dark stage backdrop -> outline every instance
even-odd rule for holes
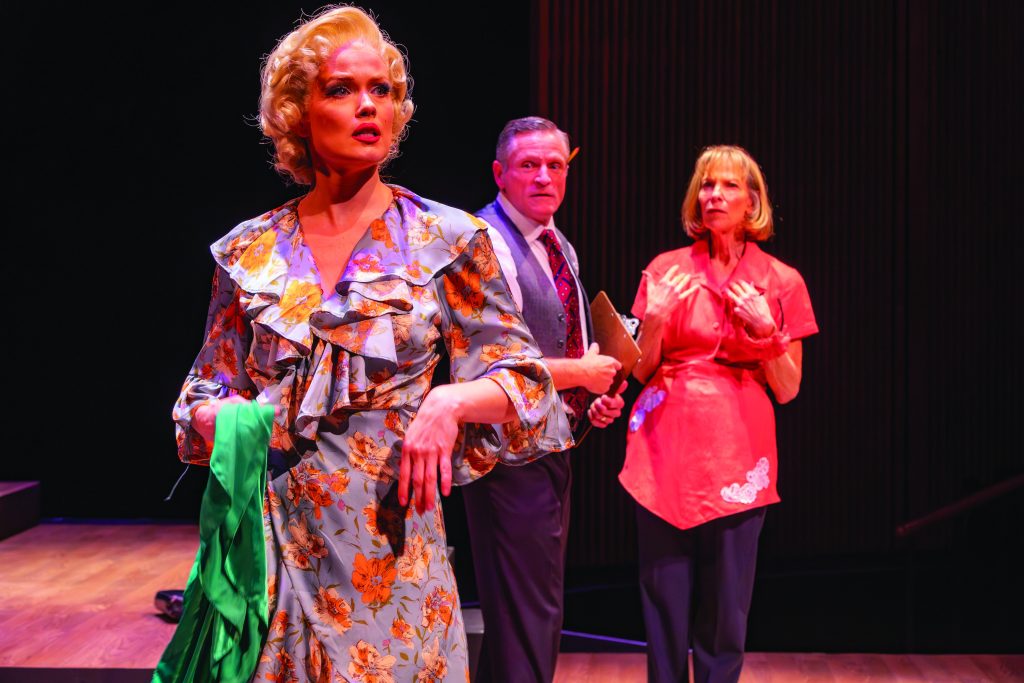
[[[42,479],[44,514],[53,517],[138,517],[195,518],[205,478],[202,467],[188,473],[174,501],[161,502],[183,469],[177,461],[169,412],[201,342],[214,265],[207,246],[237,224],[303,192],[298,186],[287,186],[270,167],[270,151],[256,125],[261,60],[304,12],[316,12],[317,3],[181,3],[118,11],[83,7],[57,12],[46,6],[7,5],[4,49],[15,76],[4,111],[9,170],[13,173],[6,259],[12,301],[10,387],[17,410],[0,478]],[[472,210],[494,199],[490,167],[496,137],[507,118],[529,115],[529,3],[523,2],[494,7],[467,1],[432,3],[362,2],[409,55],[417,109],[400,157],[390,165],[385,175],[427,197]]]
[[[589,290],[606,289],[622,311],[632,304],[641,270],[657,253],[688,244],[678,214],[695,158],[707,144],[742,144],[762,163],[777,211],[777,235],[765,248],[804,274],[822,332],[805,343],[803,387],[795,402],[777,409],[782,504],[769,511],[761,556],[773,559],[880,553],[894,549],[894,526],[1024,470],[1019,434],[1021,365],[1013,357],[1023,341],[1016,303],[1022,293],[1019,277],[1021,106],[1020,4],[1007,2],[861,2],[841,3],[577,0],[534,0],[533,108],[559,122],[580,146],[560,224],[577,247]],[[571,563],[585,566],[632,561],[635,546],[632,505],[613,477],[622,464],[625,421],[589,440],[576,452]],[[1003,519],[1000,531],[1020,540],[1019,519]],[[949,544],[952,525],[946,524],[927,543]]]
[[[782,504],[772,507],[763,538],[760,566],[813,568],[824,557],[859,565],[897,556],[894,526],[1024,469],[1019,433],[1022,415],[1020,243],[1021,3],[1006,0],[813,3],[649,0],[526,0],[507,4],[365,2],[411,57],[417,115],[390,178],[427,196],[472,210],[494,197],[489,168],[496,133],[508,118],[537,112],[555,119],[581,148],[558,223],[576,244],[590,292],[606,289],[621,309],[629,309],[642,268],[656,253],[686,244],[677,213],[695,157],[709,143],[740,143],[762,162],[777,210],[777,236],[766,249],[802,271],[823,332],[806,343],[803,392],[778,413]],[[192,470],[173,502],[160,502],[179,473],[168,414],[201,339],[212,270],[207,245],[236,224],[299,193],[275,176],[255,125],[260,60],[308,4],[157,4],[128,11],[6,7],[4,53],[10,76],[4,110],[9,180],[6,243],[9,415],[1,477],[42,479],[47,517],[194,518],[205,473]],[[594,577],[634,562],[633,509],[614,478],[623,461],[624,419],[602,434],[595,431],[576,453],[569,563],[574,576]],[[994,570],[985,602],[1006,598],[1011,552],[1020,552],[1020,493],[918,537],[919,550],[966,549]],[[751,630],[754,648],[831,647],[805,638],[834,615],[823,603],[792,641],[777,621]],[[778,611],[754,607],[770,617],[815,599],[798,573],[776,596]],[[465,543],[459,500],[448,506],[452,540]],[[898,611],[855,622],[862,635]],[[636,621],[635,596],[627,596],[625,618]],[[852,584],[820,594],[825,604]]]

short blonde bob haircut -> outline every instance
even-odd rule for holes
[[[744,178],[753,207],[747,218],[744,228],[745,238],[754,241],[765,241],[773,234],[772,209],[762,171],[756,162],[746,150],[737,146],[719,145],[707,147],[697,160],[682,207],[682,220],[687,234],[695,240],[703,239],[708,230],[703,224],[699,199],[700,188],[710,169],[724,168],[735,171]]]
[[[392,97],[395,102],[392,148],[384,163],[397,156],[399,144],[407,132],[406,127],[413,114],[414,106],[410,96],[412,80],[408,73],[407,58],[386,35],[368,13],[354,6],[327,6],[284,37],[266,59],[263,67],[260,106],[260,121],[263,132],[275,146],[275,169],[300,184],[312,184],[315,177],[306,139],[298,133],[306,116],[309,96],[321,66],[336,49],[355,40],[378,52],[388,66]]]

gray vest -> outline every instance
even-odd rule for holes
[[[550,280],[536,259],[526,240],[499,204],[495,201],[482,208],[476,215],[498,230],[507,243],[518,270],[517,279],[522,292],[523,303],[522,314],[544,357],[564,358],[567,338],[564,308]],[[573,252],[564,235],[556,229],[555,231],[566,259],[569,263],[575,278],[579,283],[578,265],[573,257]],[[580,282],[579,284],[585,300],[580,303],[588,333],[588,339],[593,340],[592,326],[587,295]]]

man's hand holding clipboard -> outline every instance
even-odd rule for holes
[[[593,323],[595,342],[599,345],[602,354],[610,356],[618,360],[621,366],[607,394],[613,396],[617,394],[623,381],[627,379],[641,354],[640,350],[622,317],[616,310],[605,292],[600,290],[591,304],[591,314]]]

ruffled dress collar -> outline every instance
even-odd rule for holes
[[[279,395],[266,395],[284,408],[276,421],[280,429],[291,423],[296,434],[314,440],[320,418],[340,410],[373,408],[375,389],[365,370],[368,360],[391,376],[398,368],[393,317],[412,311],[423,286],[464,251],[475,230],[487,228],[483,221],[459,221],[457,228],[431,211],[428,203],[403,187],[392,186],[394,200],[382,217],[374,220],[361,237],[335,287],[324,299],[318,274],[310,249],[304,241],[298,218],[298,198],[239,226],[210,247],[214,258],[240,289],[240,306],[253,325],[276,334],[267,359],[271,367],[249,367],[249,372],[267,376],[267,386],[279,386]]]

